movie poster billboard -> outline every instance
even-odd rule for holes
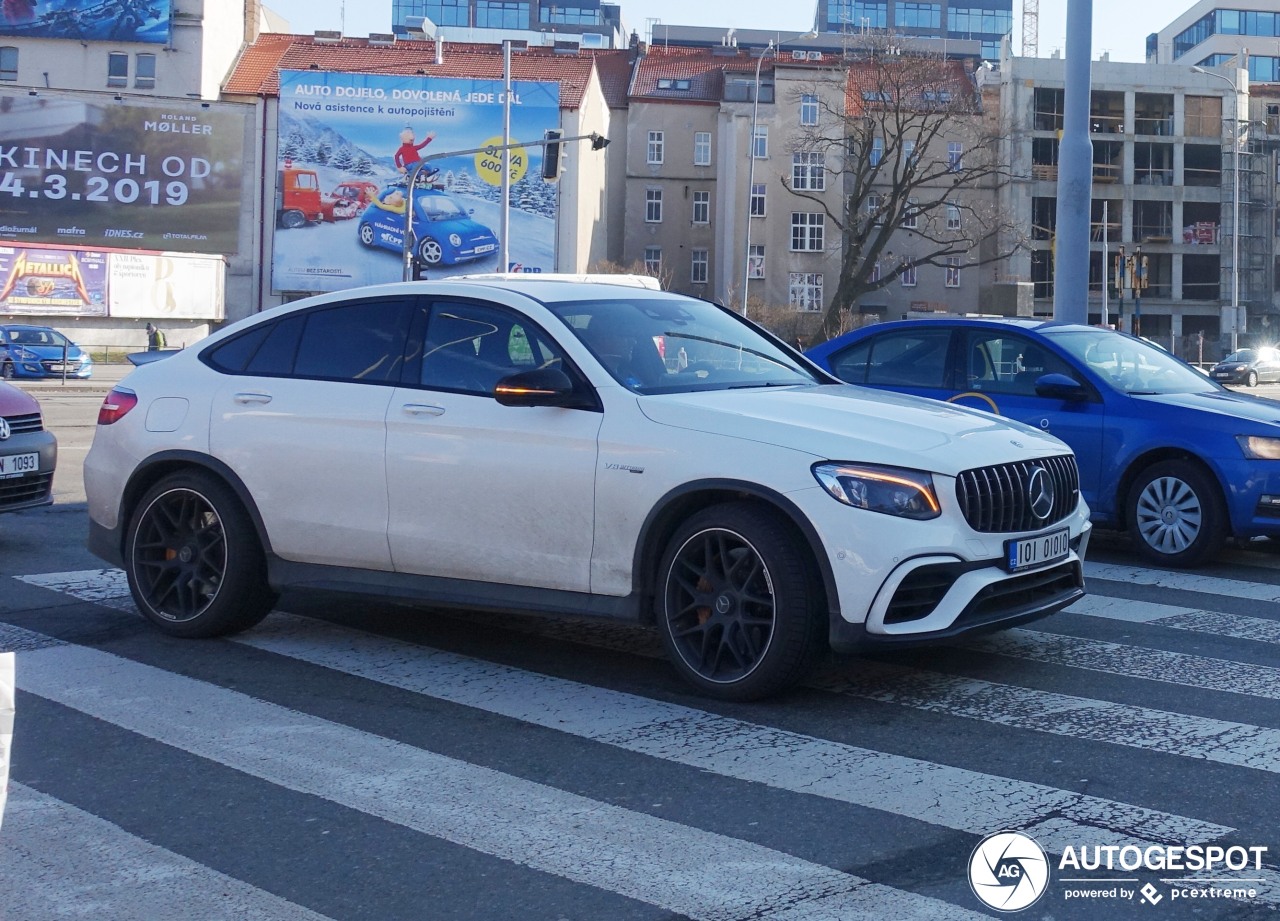
[[[510,270],[553,271],[557,202],[555,186],[542,180],[543,146],[533,143],[511,151],[508,266],[500,265],[502,154],[504,106],[502,81],[376,74],[281,71],[278,126],[278,164],[273,253],[273,288],[283,291],[323,292],[402,279],[407,176],[424,159],[419,186],[414,192],[414,235],[429,278]],[[517,81],[512,84],[509,137],[512,143],[542,140],[545,130],[559,128],[559,84]]]
[[[12,246],[0,244],[0,314],[35,316],[58,316],[220,320],[224,318],[226,261],[221,257],[174,253],[45,246]]]
[[[0,241],[226,254],[238,253],[243,186],[250,168],[243,162],[250,107],[231,104],[146,100],[112,101],[108,97],[0,91]]]
[[[167,44],[170,38],[171,0],[3,0],[0,4],[0,36],[71,39],[86,41],[140,42]]]

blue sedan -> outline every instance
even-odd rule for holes
[[[49,327],[25,325],[2,325],[0,329],[0,375],[3,379],[59,377],[63,376],[86,379],[92,376],[93,364],[91,356],[61,333]]]
[[[498,239],[491,229],[478,222],[448,193],[435,188],[415,190],[413,201],[415,215],[413,229],[416,238],[417,256],[426,266],[451,265],[484,257],[497,251]],[[387,248],[398,253],[403,251],[406,192],[402,186],[392,186],[385,189],[370,202],[358,221],[358,237],[363,246]]]
[[[1024,319],[954,319],[893,321],[857,329],[809,350],[809,357],[845,381],[972,406],[1023,422],[1062,438],[1077,454],[1082,490],[1098,526],[1129,531],[1137,549],[1152,562],[1175,567],[1195,566],[1215,554],[1229,537],[1280,536],[1280,405],[1269,400],[1228,391],[1182,361],[1140,339],[1108,329]]]

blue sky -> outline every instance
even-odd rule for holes
[[[813,0],[799,4],[773,3],[745,11],[738,0],[707,0],[692,6],[685,0],[621,0],[624,23],[644,36],[649,18],[669,24],[774,29],[800,33],[810,28],[816,4]],[[1093,58],[1106,51],[1114,61],[1144,61],[1146,35],[1164,27],[1191,5],[1190,1],[1170,3],[1153,0],[1126,0],[1122,3],[1094,4]],[[346,34],[357,36],[390,31],[391,0],[266,0],[266,4],[290,22],[293,31],[304,34],[319,30],[341,28]],[[1040,0],[1039,50],[1042,57],[1065,46],[1066,0]],[[1021,43],[1021,0],[1015,0],[1014,48],[1016,53]]]

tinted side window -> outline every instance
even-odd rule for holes
[[[941,388],[945,386],[946,357],[950,338],[949,329],[906,329],[873,338],[866,380],[868,384],[897,387]]]
[[[245,367],[267,337],[277,324],[268,323],[259,325],[240,335],[214,346],[204,357],[205,361],[217,370],[229,373],[239,373],[244,371]]]
[[[832,356],[830,365],[832,373],[841,379],[850,383],[861,384],[866,383],[867,371],[870,357],[872,340],[863,340]]]
[[[409,303],[401,299],[356,302],[308,311],[293,370],[294,376],[376,383],[398,382],[405,351]]]
[[[273,325],[269,334],[245,366],[246,373],[267,376],[286,376],[292,373],[298,343],[306,319],[301,315],[294,315],[284,319]]]
[[[487,304],[438,303],[430,310],[422,356],[419,384],[427,387],[486,395],[492,394],[495,384],[502,378],[521,371],[550,366],[562,367],[572,377],[574,372],[567,368],[559,348],[548,338],[519,317]]]

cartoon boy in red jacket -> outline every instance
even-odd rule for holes
[[[415,145],[415,133],[411,127],[407,126],[400,133],[401,144],[394,156],[394,162],[401,173],[406,175],[411,172],[415,164],[422,160],[420,153],[435,137],[434,132],[430,132],[422,142]]]

